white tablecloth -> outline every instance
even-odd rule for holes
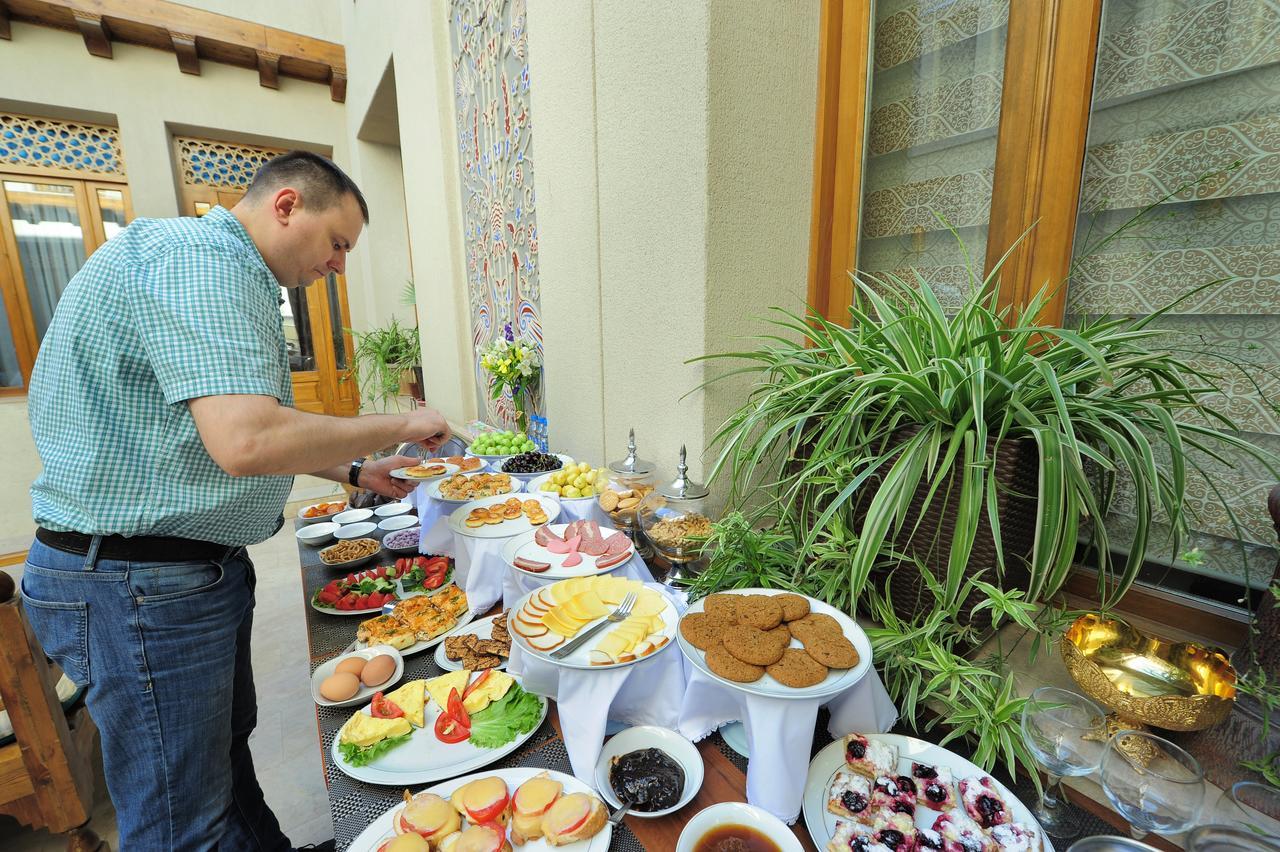
[[[511,607],[525,595],[539,587],[549,585],[559,580],[551,578],[546,578],[515,571],[507,567],[503,582],[502,598],[504,607]],[[650,584],[655,582],[650,570],[641,558],[633,551],[631,559],[614,569],[611,573]]]
[[[524,688],[556,701],[562,732],[574,775],[584,783],[593,784],[595,766],[601,752],[607,720],[611,720],[629,725],[651,725],[677,729],[690,667],[673,639],[664,648],[647,659],[625,667],[600,670],[571,669],[555,665],[523,652],[518,642],[512,642],[508,671],[522,677]],[[662,585],[649,582],[646,586],[666,596],[681,615],[686,604]]]
[[[726,723],[741,720],[745,725],[750,751],[747,778],[747,801],[768,811],[790,825],[800,814],[818,708],[826,704],[832,716],[827,730],[836,738],[852,732],[886,732],[895,724],[899,714],[873,667],[851,688],[828,699],[785,699],[764,697],[726,686],[691,664],[678,730],[692,741],[701,740]]]

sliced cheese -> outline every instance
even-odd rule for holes
[[[415,726],[421,728],[425,723],[425,696],[424,687],[426,680],[417,679],[407,682],[390,693],[386,694],[385,698],[395,704],[405,713],[405,717]]]
[[[487,708],[490,703],[498,701],[507,693],[514,681],[511,677],[503,672],[493,669],[482,685],[477,688],[463,700],[463,705],[469,716]]]
[[[469,678],[469,672],[465,669],[443,675],[425,682],[425,688],[431,699],[443,710],[447,708],[451,689],[457,689],[459,696],[465,691]]]

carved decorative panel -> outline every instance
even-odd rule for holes
[[[190,185],[199,185],[244,190],[250,185],[258,169],[268,161],[286,151],[279,149],[221,142],[175,135],[178,148],[183,183]]]
[[[110,175],[124,177],[126,173],[117,127],[36,117],[0,112],[0,162],[23,166],[44,167],[78,171],[93,175]]]

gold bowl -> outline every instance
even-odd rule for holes
[[[1202,730],[1221,722],[1230,712],[1235,696],[1236,672],[1224,653],[1190,643],[1174,643],[1147,636],[1120,620],[1091,613],[1080,616],[1065,633],[1060,648],[1068,672],[1086,694],[1122,717],[1167,730],[1182,731]]]

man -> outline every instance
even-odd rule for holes
[[[43,647],[86,692],[88,709],[101,732],[105,769],[124,850],[277,850],[290,848],[257,783],[247,741],[257,719],[249,646],[256,576],[244,548],[277,532],[294,473],[310,473],[401,498],[410,488],[388,476],[391,469],[413,461],[402,456],[361,463],[365,454],[408,440],[435,451],[449,436],[449,427],[436,410],[337,419],[294,410],[278,287],[301,287],[333,271],[340,274],[369,214],[358,187],[333,163],[312,153],[291,152],[264,164],[244,198],[229,211],[217,206],[201,219],[138,220],[95,252],[66,287],[40,349],[29,392],[30,422],[44,470],[30,490],[38,532],[22,577],[25,611]]]

